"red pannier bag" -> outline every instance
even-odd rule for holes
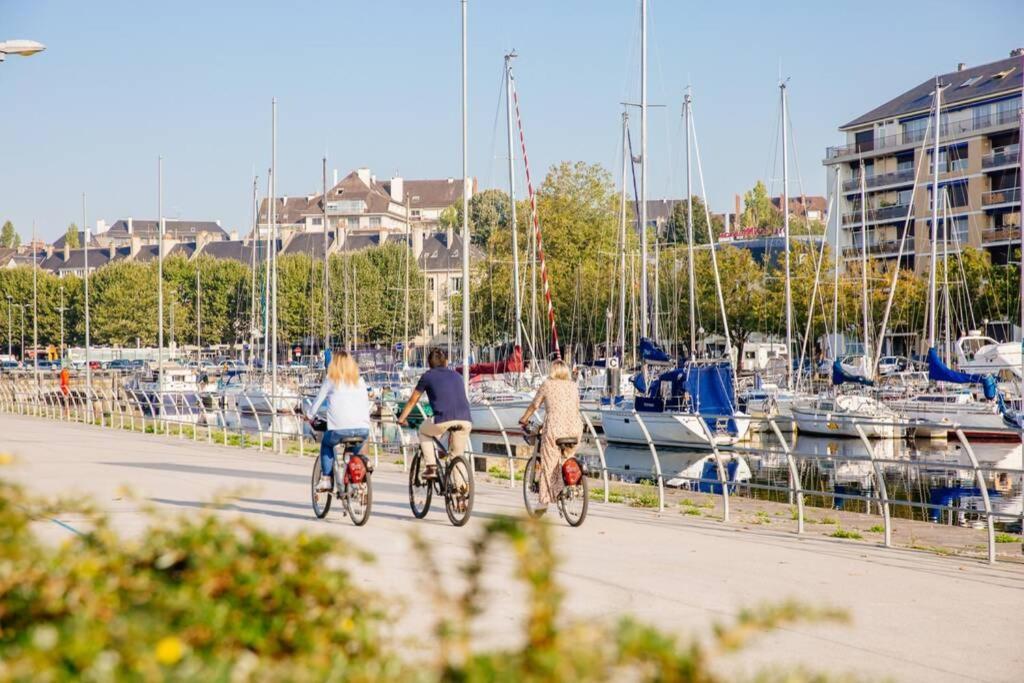
[[[568,486],[575,486],[580,480],[583,475],[579,462],[576,458],[569,458],[562,464],[562,472],[563,482]]]
[[[349,459],[346,469],[346,479],[348,483],[359,484],[365,480],[367,469],[366,463],[361,456],[355,455]]]

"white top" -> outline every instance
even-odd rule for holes
[[[361,377],[355,385],[335,385],[332,380],[325,378],[324,382],[310,411],[310,416],[315,416],[323,403],[327,399],[327,428],[331,430],[364,428],[368,430],[370,426],[370,404],[366,385]]]

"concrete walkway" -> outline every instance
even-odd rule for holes
[[[828,538],[799,538],[787,531],[760,528],[744,530],[670,510],[665,513],[592,503],[587,523],[575,530],[556,520],[553,537],[563,561],[559,579],[566,588],[569,617],[609,619],[628,614],[680,633],[707,634],[711,623],[728,621],[742,607],[794,598],[815,605],[834,605],[850,611],[850,625],[799,624],[759,639],[747,651],[722,663],[729,673],[749,673],[768,665],[799,665],[816,670],[920,681],[1024,681],[1024,571],[1019,564],[997,566]],[[236,492],[218,514],[243,515],[267,527],[292,532],[300,530],[334,533],[373,553],[377,559],[360,577],[369,585],[396,596],[402,606],[395,636],[405,639],[427,631],[431,609],[409,540],[414,530],[436,545],[440,565],[451,568],[449,580],[483,519],[496,514],[521,514],[521,491],[479,482],[474,518],[464,529],[452,528],[437,501],[427,520],[416,521],[409,512],[405,477],[399,467],[383,462],[375,475],[373,515],[366,527],[356,529],[335,507],[326,521],[314,520],[308,501],[312,459],[281,456],[33,418],[0,415],[0,451],[15,455],[15,464],[0,468],[0,476],[19,481],[40,495],[87,494],[111,514],[116,529],[134,535],[146,527],[138,508],[149,502],[162,514],[192,513],[225,492]],[[506,644],[520,619],[522,589],[511,576],[511,555],[499,549],[488,567],[489,608],[474,627],[482,645]],[[47,538],[59,539],[72,532],[57,524],[42,523],[36,526]],[[83,522],[67,514],[58,519],[73,528]],[[122,495],[127,484],[138,501]]]

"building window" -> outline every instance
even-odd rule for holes
[[[337,201],[331,201],[327,202],[327,211],[330,213],[342,214],[357,213],[362,213],[365,209],[365,204],[363,200],[339,200]]]
[[[917,142],[924,138],[928,125],[929,118],[925,117],[901,121],[901,126],[904,143]]]
[[[435,280],[432,276],[427,278],[428,290],[430,291],[434,291],[435,289]]]
[[[411,213],[412,218],[420,218],[421,216],[421,210],[419,209],[413,209],[412,208]]]
[[[912,199],[913,191],[912,189],[905,189],[897,192],[897,205],[904,206],[909,205]]]
[[[312,224],[317,226],[322,225],[323,222],[322,217],[315,217],[313,218],[312,219]]]
[[[951,246],[961,245],[966,245],[968,240],[969,226],[969,216],[957,216],[949,219],[949,241]],[[946,239],[946,221],[940,218],[938,225],[938,230],[937,239],[942,240]]]
[[[461,291],[462,277],[453,277],[451,281],[451,292],[457,292]]]
[[[897,172],[913,171],[914,167],[914,156],[912,152],[908,154],[899,155],[897,158]]]
[[[376,216],[369,219],[369,224],[371,228],[381,227],[381,218]]]
[[[347,217],[347,227],[350,229],[358,229],[359,225],[359,219],[356,217]]]
[[[955,208],[968,207],[968,184],[966,180],[949,183],[940,186],[940,199],[938,207],[941,212],[945,205],[945,197],[948,197],[950,207]],[[931,191],[929,188],[929,206],[931,206]]]

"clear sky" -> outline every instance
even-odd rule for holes
[[[0,65],[0,220],[10,218],[26,239],[36,219],[41,236],[52,240],[72,221],[81,222],[81,194],[87,191],[89,220],[155,216],[157,156],[164,155],[165,215],[217,220],[243,234],[249,229],[249,196],[254,170],[261,178],[262,193],[270,160],[270,100],[278,97],[278,193],[303,194],[318,189],[322,155],[341,172],[368,165],[378,177],[447,177],[460,175],[460,13],[458,0],[287,2],[0,0],[0,39],[29,38],[46,43],[47,51],[27,59],[12,57]],[[650,111],[650,197],[683,196],[681,101],[685,85],[693,85],[695,118],[712,209],[723,211],[760,177],[779,188],[778,132],[778,72],[788,75],[795,151],[791,192],[824,193],[823,149],[840,141],[837,126],[960,61],[973,65],[1001,58],[1024,43],[1024,3],[1015,0],[779,2],[650,0],[649,101],[667,107]],[[539,182],[549,165],[565,159],[601,163],[617,174],[621,101],[639,98],[639,0],[469,0],[470,173],[484,186],[505,186],[503,113],[498,113],[502,55],[513,46],[520,54],[515,66],[533,176]]]

